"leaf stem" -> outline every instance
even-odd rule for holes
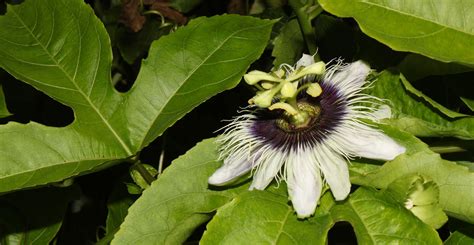
[[[465,152],[467,151],[467,149],[457,146],[433,146],[428,148],[430,149],[430,150],[437,153],[442,154],[448,153]]]
[[[145,168],[140,162],[138,162],[133,165],[133,166],[139,173],[148,184],[151,185],[151,184],[155,179]]]
[[[302,4],[300,0],[289,0],[288,3],[295,13],[297,17],[301,31],[307,47],[310,54],[314,56],[315,61],[319,61],[320,59],[319,55],[316,54],[317,50],[317,46],[315,42],[316,40],[316,36],[312,26],[311,21],[307,12],[305,11],[306,7]],[[315,3],[316,5],[319,3]]]

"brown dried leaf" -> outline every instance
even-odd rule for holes
[[[176,10],[171,8],[168,3],[167,1],[163,1],[157,0],[151,5],[150,9],[155,10],[159,12],[166,18],[170,20],[179,25],[183,25],[187,23],[187,18],[183,14]]]
[[[140,13],[140,0],[122,0],[122,12],[120,18],[120,22],[122,23],[134,32],[137,32],[141,30],[146,21],[146,18],[142,15]]]

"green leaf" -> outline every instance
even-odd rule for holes
[[[464,97],[459,98],[462,100],[471,111],[474,111],[474,99],[472,99]]]
[[[200,243],[205,244],[216,244],[216,242],[224,244],[327,244],[327,234],[333,223],[330,215],[326,214],[317,215],[311,218],[304,220],[298,219],[294,212],[293,207],[288,204],[288,198],[286,194],[286,185],[282,184],[277,191],[273,191],[275,187],[271,186],[265,191],[250,191],[244,192],[233,199],[223,207],[218,209],[217,213],[209,223]]]
[[[455,74],[467,72],[472,71],[473,69],[459,64],[453,63],[446,63],[434,60],[420,55],[412,54],[408,54],[402,62],[398,66],[400,71],[407,79],[411,81],[415,81],[432,75],[438,75]]]
[[[60,228],[62,223],[63,217],[70,201],[78,196],[78,189],[74,187],[69,188],[45,188],[29,191],[22,191],[6,195],[0,197],[0,228],[0,240],[1,244],[49,244],[56,235]]]
[[[304,47],[305,43],[299,27],[298,20],[294,19],[287,23],[281,28],[280,33],[274,40],[274,47],[272,52],[272,56],[276,58],[273,62],[274,67],[278,67],[280,65],[285,63],[291,65],[295,64],[297,60],[301,57]]]
[[[151,43],[155,40],[164,35],[168,34],[172,26],[166,27],[161,27],[161,22],[150,18],[139,32],[135,33],[130,31],[122,25],[117,29],[115,34],[115,38],[117,42],[117,46],[122,56],[127,63],[132,64],[139,58],[143,56],[150,47]]]
[[[448,218],[439,205],[439,188],[437,184],[424,178],[420,175],[414,175],[398,179],[388,185],[387,193],[393,196],[396,201],[403,205],[422,221],[436,229],[440,228],[447,222]]]
[[[340,17],[353,17],[358,23],[363,32],[394,49],[400,51],[408,51],[421,54],[434,59],[446,62],[457,62],[470,65],[474,65],[474,21],[474,6],[468,2],[460,1],[427,0],[415,1],[410,1],[358,0],[318,0],[322,7],[330,13]]]
[[[114,91],[110,83],[110,66],[111,56],[108,37],[102,25],[93,12],[83,1],[40,0],[38,1],[27,1],[19,5],[9,5],[6,15],[0,17],[0,66],[18,79],[26,82],[62,103],[73,108],[75,113],[75,121],[72,125],[62,128],[54,128],[32,123],[25,125],[14,123],[0,126],[0,192],[57,181],[91,170],[109,161],[126,157],[132,154],[131,146],[110,120],[118,105],[121,95]]]
[[[392,111],[392,118],[384,120],[389,124],[418,136],[451,136],[463,139],[474,139],[474,117],[470,116],[458,118],[450,118],[444,114],[457,115],[456,113],[452,112],[423,95],[409,84],[403,77],[398,74],[392,73],[388,71],[384,71],[378,76],[373,88],[369,93],[380,98],[387,99]]]
[[[108,213],[106,221],[106,235],[112,234],[116,232],[122,223],[128,212],[128,208],[133,204],[134,200],[128,193],[126,187],[123,183],[119,183],[113,190],[110,195],[107,201],[107,205]]]
[[[428,146],[415,137],[405,132],[390,127],[382,124],[381,127],[385,133],[407,148],[407,152],[377,168],[372,168],[365,172],[360,168],[356,167],[356,171],[351,171],[351,182],[355,184],[385,189],[389,184],[398,179],[414,175],[421,174],[433,181],[439,186],[439,201],[442,208],[449,215],[468,222],[474,223],[474,210],[468,205],[459,205],[465,203],[474,203],[474,172],[470,172],[467,167],[443,159],[437,154],[430,151]],[[352,164],[357,166],[357,163]]]
[[[257,18],[232,15],[226,15],[209,18],[197,18],[186,27],[153,43],[150,52],[149,58],[142,62],[142,68],[138,76],[136,84],[129,93],[129,98],[123,112],[134,130],[130,136],[131,139],[140,149],[162,134],[164,130],[175,122],[197,105],[219,92],[236,86],[251,63],[258,58],[266,46],[274,21],[255,19]]]
[[[5,99],[3,91],[1,84],[0,85],[0,118],[3,118],[12,115],[8,110],[7,105],[6,107]]]
[[[456,231],[450,235],[448,239],[443,243],[446,245],[470,245],[474,244],[474,238],[468,236],[463,234],[463,233]]]
[[[184,155],[175,160],[150,187],[145,190],[142,195],[131,207],[128,214],[111,244],[179,244],[185,241],[194,229],[211,218],[214,211],[221,206],[229,202],[237,193],[249,187],[243,186],[225,191],[212,190],[208,188],[207,179],[222,163],[216,160],[218,155],[214,139],[208,139],[198,144]]]
[[[182,13],[186,13],[190,11],[202,2],[202,0],[170,0],[169,2],[170,6]]]
[[[149,58],[143,61],[141,69],[133,88],[126,94],[117,93],[111,84],[110,71],[112,57],[109,38],[102,23],[96,18],[92,10],[81,0],[35,0],[8,7],[6,15],[0,17],[0,66],[18,79],[26,82],[74,110],[75,120],[71,125],[61,128],[48,127],[34,123],[24,124],[12,123],[0,126],[0,192],[44,184],[107,167],[135,154],[157,137],[167,128],[203,101],[220,92],[235,86],[251,63],[259,57],[267,43],[273,22],[249,17],[229,15],[195,19],[189,25],[154,43],[149,53]]]
[[[215,211],[215,216],[209,223],[201,241],[204,245],[219,242],[237,244],[244,242],[254,244],[270,243],[323,244],[327,243],[327,233],[336,220],[346,220],[354,224],[359,241],[369,242],[398,240],[402,241],[425,240],[436,244],[440,242],[436,232],[389,196],[370,190],[361,190],[350,196],[348,200],[342,203],[335,203],[329,191],[321,198],[319,206],[314,217],[305,220],[297,219],[293,208],[289,203],[285,184],[281,183],[278,189],[273,185],[263,191],[247,191],[249,181],[223,188],[211,189],[207,183],[207,178],[222,164],[218,159],[217,146],[212,138],[200,143],[175,161],[164,172],[129,209],[129,214],[111,244],[129,244],[133,243],[144,244],[152,243],[177,244],[184,242],[196,227],[210,219]],[[373,210],[384,210],[382,215],[374,215]],[[397,222],[398,225],[386,226],[385,222]]]
[[[342,204],[336,205],[330,210],[331,214],[335,221],[348,221],[354,228],[357,238],[359,244],[390,244],[394,243],[405,244],[417,243],[434,244],[440,244],[442,243],[436,231],[418,219],[402,206],[387,196],[372,189],[361,187],[346,200]]]
[[[407,91],[423,100],[428,103],[433,107],[435,108],[444,115],[449,117],[451,118],[464,117],[469,115],[459,113],[454,111],[450,110],[442,105],[433,100],[429,97],[425,95],[420,91],[413,87],[410,82],[409,83],[403,75],[400,75],[400,79],[402,83]]]

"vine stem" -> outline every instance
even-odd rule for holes
[[[140,162],[138,162],[133,165],[133,166],[139,173],[148,184],[151,185],[151,184],[155,179],[145,168]]]
[[[318,53],[317,55],[316,35],[314,31],[308,14],[305,10],[305,6],[302,4],[300,0],[289,0],[288,3],[295,13],[297,17],[301,31],[307,47],[310,54],[314,55],[315,62],[320,60]]]
[[[161,175],[161,174],[163,170],[164,159],[165,155],[166,137],[166,131],[161,137],[162,142],[161,146],[161,150],[159,158],[158,171],[158,176]]]

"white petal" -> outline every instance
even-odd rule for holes
[[[370,71],[370,67],[362,61],[357,61],[341,67],[338,64],[330,68],[329,69],[323,81],[325,83],[329,83],[335,85],[338,89],[343,95],[348,96],[354,95],[354,93],[358,93],[366,82],[365,80]]]
[[[288,185],[288,193],[294,208],[299,218],[305,218],[311,216],[315,210],[321,194],[322,186],[322,182],[320,174],[317,168],[315,160],[310,152],[301,150],[297,152],[292,151],[286,164],[286,181]]]
[[[218,186],[227,184],[236,178],[245,174],[252,168],[252,164],[247,160],[245,156],[240,156],[236,158],[229,158],[229,157],[224,160],[224,165],[218,169],[209,177],[208,182],[209,184]]]
[[[377,110],[372,113],[373,118],[377,120],[388,119],[386,118],[391,118],[392,114],[391,112],[391,108],[387,105],[381,105]]]
[[[264,190],[271,182],[279,172],[287,157],[287,154],[280,151],[271,147],[266,147],[255,154],[258,156],[260,156],[258,160],[255,161],[257,165],[255,174],[253,176],[253,181],[249,189],[250,190],[256,189],[259,190]]]
[[[350,151],[355,155],[362,157],[373,159],[384,160],[393,160],[397,156],[405,152],[406,148],[400,145],[392,139],[381,132],[377,131],[377,130],[361,124],[359,124],[352,127],[348,127],[344,129],[343,135],[345,135],[346,144],[350,147]]]
[[[349,177],[349,172],[348,168],[347,163],[339,154],[331,150],[324,145],[318,145],[315,150],[315,156],[320,166],[320,170],[322,171],[324,178],[328,184],[331,190],[335,200],[344,200],[349,194],[351,185]]]
[[[301,58],[297,61],[296,65],[296,69],[300,68],[301,67],[305,67],[309,66],[314,63],[315,63],[314,58],[313,56],[307,54],[303,54]]]

